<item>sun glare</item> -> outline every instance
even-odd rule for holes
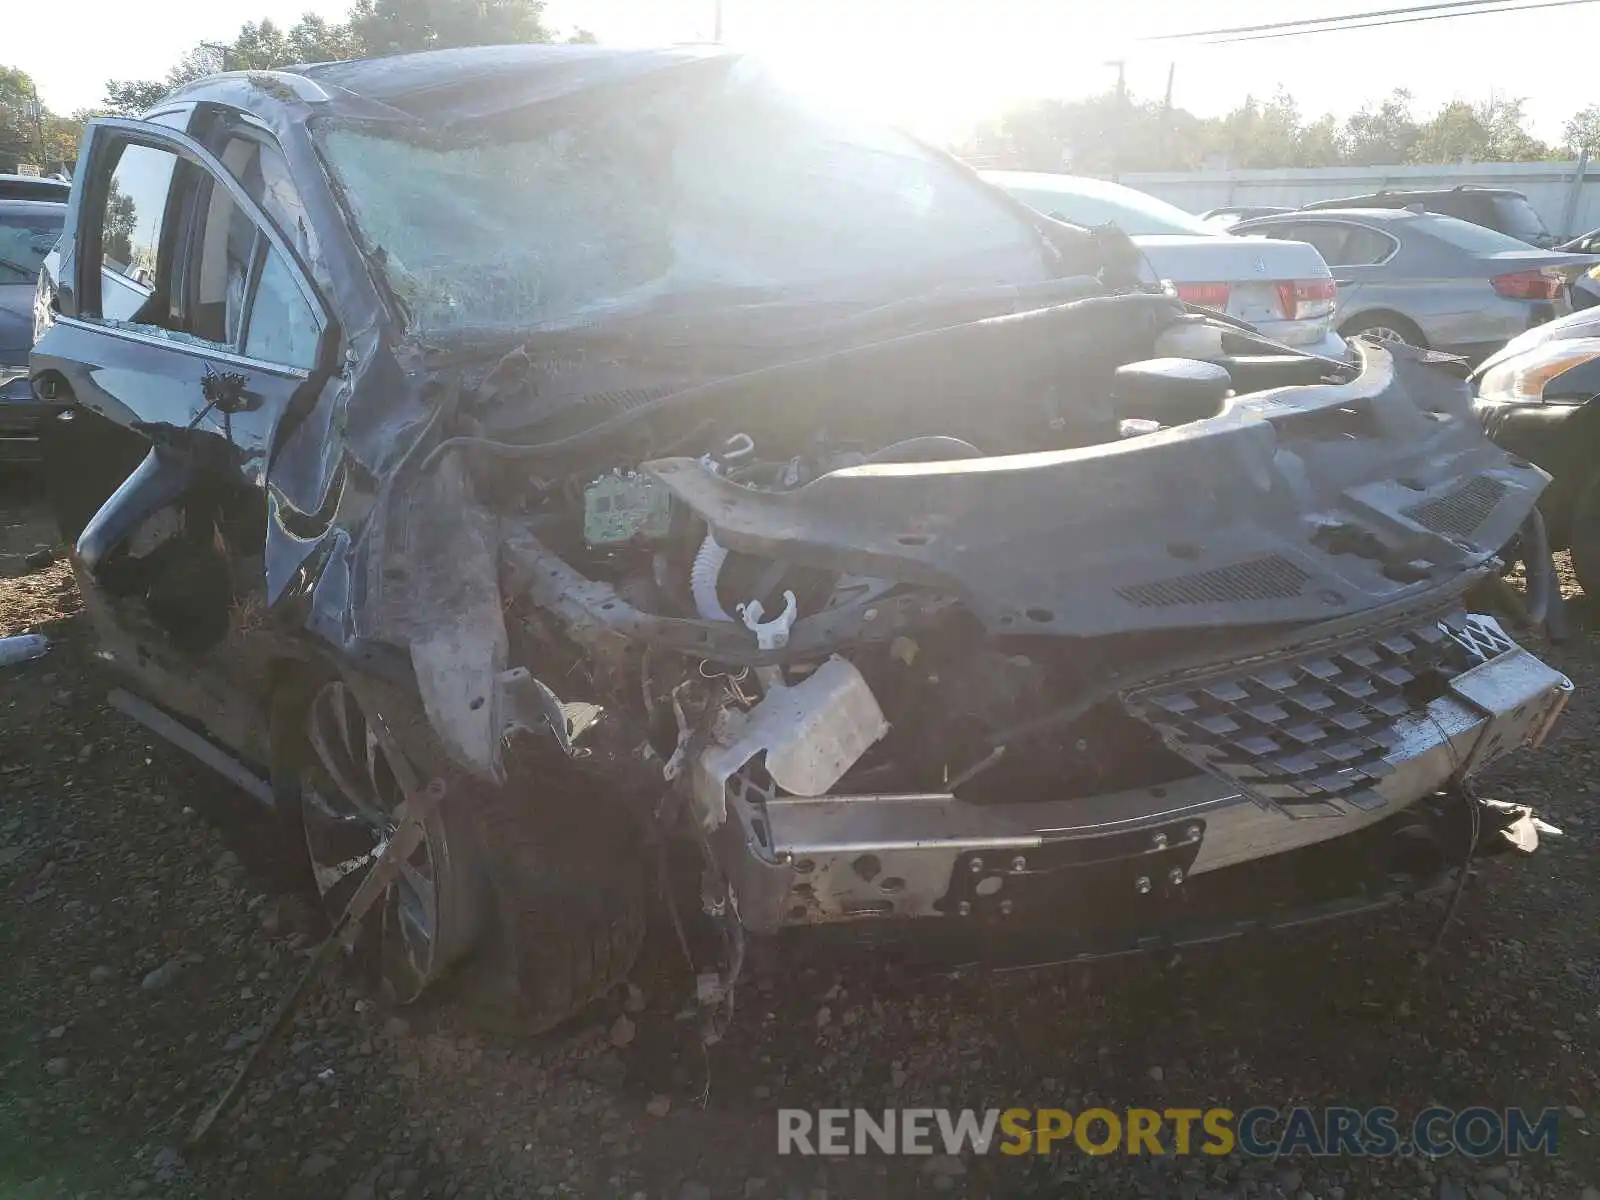
[[[1060,47],[1032,45],[1023,40],[995,45],[1000,31],[988,31],[980,40],[962,36],[958,29],[935,24],[896,35],[886,29],[873,39],[788,39],[751,47],[797,85],[861,114],[900,125],[937,142],[960,136],[978,119],[1001,110],[1010,102],[1039,95],[1073,95],[1104,88],[1116,77],[1104,64],[1104,57],[1080,43],[1071,53]]]

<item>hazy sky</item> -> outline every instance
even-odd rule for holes
[[[1490,14],[1369,30],[1209,47],[1138,43],[1137,36],[1394,7],[1414,0],[1136,0],[723,0],[725,41],[772,58],[879,116],[906,123],[929,137],[958,136],[973,118],[1024,95],[1070,96],[1100,90],[1116,78],[1107,60],[1125,59],[1129,87],[1139,96],[1158,97],[1175,62],[1175,102],[1205,116],[1225,111],[1251,92],[1265,96],[1282,84],[1311,116],[1329,110],[1343,116],[1399,85],[1414,91],[1419,113],[1453,98],[1526,97],[1535,134],[1554,140],[1568,114],[1599,99],[1580,55],[1552,55],[1552,47],[1600,45],[1600,3],[1531,12]],[[88,0],[9,0],[0,62],[30,71],[47,106],[63,112],[97,102],[107,76],[157,77],[196,41],[230,38],[243,21],[268,17],[287,23],[307,9],[337,18],[349,0]],[[714,0],[549,0],[546,17],[562,32],[581,25],[613,45],[710,39]]]

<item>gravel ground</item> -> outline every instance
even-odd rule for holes
[[[204,1152],[180,1154],[181,1133],[252,1039],[310,947],[316,927],[270,824],[225,784],[109,709],[71,577],[62,564],[28,572],[23,556],[55,541],[37,503],[15,483],[0,491],[0,635],[39,629],[57,642],[47,658],[0,673],[0,1197],[417,1197],[609,1196],[701,1200],[711,1197],[1028,1196],[1562,1198],[1600,1199],[1596,1034],[1600,1026],[1600,886],[1594,847],[1600,636],[1582,633],[1550,656],[1578,682],[1578,697],[1550,747],[1485,781],[1484,793],[1534,803],[1567,833],[1530,860],[1482,863],[1444,947],[1397,1016],[1400,985],[1440,915],[1424,904],[1340,925],[1192,955],[1170,967],[1146,963],[956,979],[909,979],[880,959],[806,950],[779,975],[763,964],[745,986],[728,1038],[704,1053],[678,1011],[686,987],[667,940],[657,939],[627,993],[571,1026],[537,1041],[468,1036],[443,1009],[386,1011],[348,974],[321,983],[266,1063],[243,1108]],[[1562,1108],[1558,1158],[1525,1160],[1090,1158],[1071,1152],[1035,1159],[779,1159],[774,1150],[778,1106],[1225,1106],[1388,1103],[1410,1113],[1430,1102]]]

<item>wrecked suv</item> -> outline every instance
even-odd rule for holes
[[[1302,355],[1156,288],[1125,237],[1040,219],[951,160],[897,135],[817,111],[739,55],[514,46],[219,76],[184,87],[138,120],[100,119],[87,129],[64,238],[40,281],[33,389],[65,409],[46,437],[55,506],[123,708],[271,804],[301,843],[323,901],[337,913],[425,787],[443,800],[362,933],[374,966],[402,1002],[454,969],[473,998],[534,1028],[561,1019],[626,975],[653,905],[671,905],[709,1004],[727,995],[751,940],[810,925],[907,933],[903,941],[1059,958],[1181,943],[1368,906],[1442,882],[1470,855],[1529,832],[1530,815],[1474,797],[1468,775],[1547,731],[1571,689],[1472,605],[1547,479],[1484,440],[1452,365],[1404,347],[1361,346],[1354,365]]]

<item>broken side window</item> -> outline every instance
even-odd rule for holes
[[[308,370],[314,367],[321,328],[315,312],[296,284],[292,268],[276,249],[268,246],[251,307],[242,350],[247,357]]]
[[[225,136],[217,156],[244,190],[302,258],[308,261],[315,256],[315,239],[285,156],[280,148],[252,130],[230,133]]]

